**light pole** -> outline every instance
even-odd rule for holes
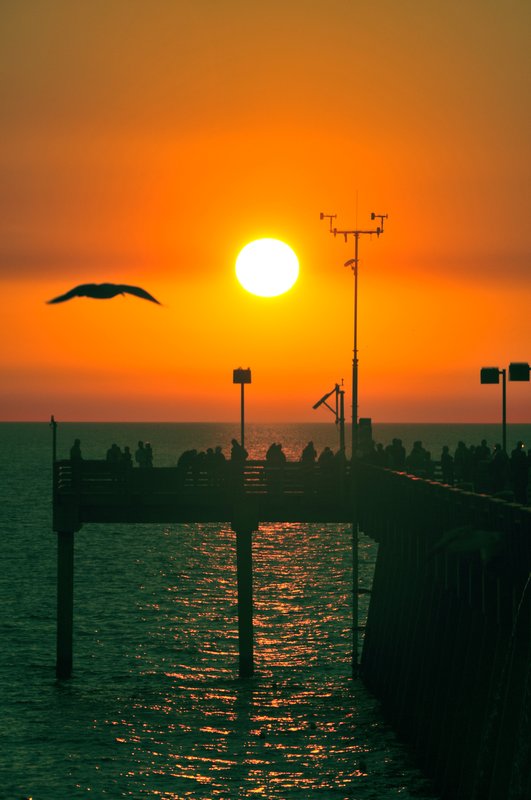
[[[380,219],[380,224],[374,229],[368,229],[340,230],[332,226],[332,219],[336,219],[336,215],[325,214],[321,212],[320,219],[329,219],[329,232],[336,236],[340,233],[347,243],[349,235],[354,237],[354,258],[345,262],[344,266],[351,267],[354,275],[354,296],[353,341],[352,382],[352,410],[351,455],[353,461],[358,448],[358,373],[359,369],[358,350],[358,275],[359,253],[359,240],[361,235],[375,235],[379,237],[384,231],[384,220],[388,218],[387,214],[371,213],[371,220]]]
[[[233,370],[233,384],[240,384],[241,388],[241,446],[244,447],[244,417],[245,413],[244,404],[244,386],[251,383],[251,368],[243,369],[241,367]]]
[[[503,451],[507,452],[506,417],[506,388],[507,370],[496,367],[483,367],[480,371],[480,380],[481,384],[499,384],[499,377],[502,376],[502,443]],[[530,381],[530,365],[526,362],[513,362],[509,364],[509,381]]]

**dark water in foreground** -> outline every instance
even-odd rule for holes
[[[302,525],[264,525],[254,537],[256,678],[246,681],[238,680],[234,535],[227,527],[210,525],[86,526],[76,535],[74,677],[60,684],[55,681],[55,537],[51,530],[51,433],[47,424],[0,424],[0,527],[3,570],[0,577],[1,629],[0,677],[2,688],[0,798],[32,797],[36,800],[92,798],[282,798],[286,800],[432,798],[429,788],[381,717],[378,706],[360,682],[349,679],[351,582],[350,533],[348,526]],[[58,427],[59,456],[65,456],[75,435],[80,437],[86,457],[102,457],[111,442],[134,447],[138,438],[152,441],[156,465],[170,465],[187,447],[227,446],[239,427],[227,425],[70,425]],[[333,425],[303,426],[249,427],[248,444],[252,456],[261,457],[271,440],[281,441],[292,458],[311,437],[318,447],[337,444]],[[360,584],[369,585],[376,546],[362,537]],[[441,431],[431,431],[435,456]],[[383,442],[401,434],[388,426]],[[477,430],[465,440],[475,442],[486,436]],[[412,437],[431,441],[417,431]]]

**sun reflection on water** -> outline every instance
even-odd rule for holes
[[[146,685],[114,725],[117,745],[130,748],[131,772],[142,786],[151,787],[150,794],[168,800],[188,798],[219,800],[253,796],[289,800],[307,800],[319,791],[326,797],[381,798],[370,790],[374,775],[370,761],[381,763],[389,734],[375,714],[375,704],[360,684],[350,679],[351,603],[350,529],[346,526],[288,525],[265,525],[254,537],[254,605],[256,677],[246,681],[237,678],[237,612],[234,533],[214,526],[178,526],[163,537],[171,558],[161,552],[156,579],[144,581],[144,601],[138,611],[147,634],[138,643],[139,674]],[[365,540],[361,547],[361,558],[367,562],[365,581],[370,581],[369,561],[374,559],[373,545]]]

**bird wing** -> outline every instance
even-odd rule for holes
[[[120,285],[117,287],[120,291],[129,293],[139,297],[153,302],[158,304],[162,304],[145,290],[140,287],[125,285]]]
[[[47,301],[48,304],[54,304],[66,301],[74,297],[81,296],[88,296],[91,290],[93,290],[95,285],[93,284],[84,284],[75,287],[69,291],[64,294]]]

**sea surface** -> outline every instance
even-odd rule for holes
[[[81,798],[156,798],[160,800],[260,798],[291,800],[379,800],[435,797],[430,787],[383,718],[377,701],[349,674],[351,655],[351,533],[348,525],[267,524],[254,534],[255,638],[256,676],[247,680],[238,679],[235,538],[228,525],[85,525],[75,538],[74,673],[68,682],[55,679],[56,542],[51,523],[52,432],[48,423],[4,423],[0,425],[0,624],[1,632],[0,799],[73,800]],[[184,449],[221,445],[228,454],[231,438],[240,436],[238,424],[58,424],[57,457],[67,457],[74,438],[80,438],[84,457],[102,459],[112,442],[135,449],[138,439],[152,442],[155,466],[172,466]],[[477,444],[485,437],[491,445],[501,439],[500,425],[373,425],[374,438],[385,445],[398,435],[408,449],[419,438],[437,459],[444,444]],[[247,425],[246,446],[252,458],[262,458],[271,441],[281,442],[289,459],[296,459],[310,438],[319,450],[327,444],[337,450],[337,431],[334,425]],[[377,546],[362,535],[360,547],[360,585],[370,587]],[[531,425],[508,426],[508,448],[521,439],[531,444]],[[368,610],[360,604],[361,622]]]

